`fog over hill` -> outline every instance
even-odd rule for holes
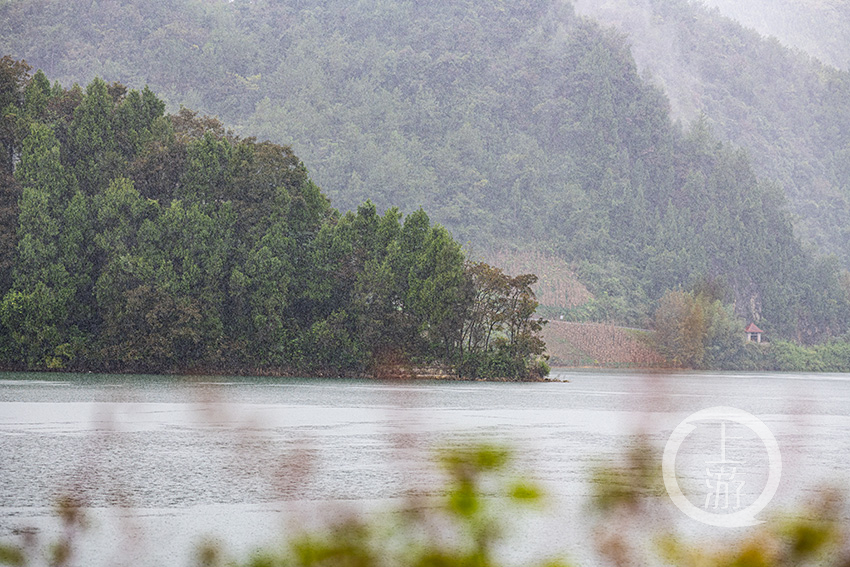
[[[791,202],[796,234],[821,254],[835,254],[845,266],[850,265],[850,242],[846,227],[850,226],[850,170],[847,165],[850,146],[850,75],[816,60],[807,52],[788,49],[775,37],[767,37],[728,18],[706,4],[684,0],[576,0],[577,12],[625,34],[640,73],[663,89],[670,101],[673,118],[689,123],[702,115],[717,136],[747,150],[757,174],[778,184]],[[749,16],[748,22],[763,14],[763,23],[791,19],[813,39],[810,53],[846,53],[847,9],[836,2],[755,1],[734,3],[736,15]],[[731,9],[733,2],[714,0],[715,4]]]
[[[0,51],[42,69],[68,91],[71,103],[85,95],[72,82],[88,83],[94,75],[139,89],[148,84],[174,111],[182,105],[217,116],[239,135],[289,145],[337,209],[354,210],[369,198],[381,212],[395,205],[407,213],[422,208],[461,242],[477,247],[555,258],[580,280],[593,299],[574,307],[577,292],[553,284],[553,304],[574,320],[647,324],[658,300],[669,291],[711,284],[738,315],[771,332],[812,342],[843,333],[850,325],[849,284],[840,279],[838,269],[802,248],[791,227],[821,254],[833,253],[850,265],[850,166],[850,75],[816,63],[687,0],[608,0],[595,4],[598,23],[576,15],[570,4],[557,0],[459,0],[438,3],[385,0],[266,0],[137,2],[129,0],[19,0],[0,4]],[[59,105],[45,110],[61,139],[72,111]],[[12,118],[26,111],[26,92],[10,95]],[[19,124],[9,122],[6,144],[14,151]],[[16,233],[15,211],[11,210],[4,225],[8,236]],[[163,190],[169,195],[187,183],[177,178]],[[8,183],[9,202],[15,202],[19,186]],[[61,155],[71,167],[75,156]]]
[[[778,38],[784,45],[801,50],[826,63],[845,70],[850,67],[850,3],[843,0],[701,0],[704,5],[719,9],[721,13],[764,35]]]

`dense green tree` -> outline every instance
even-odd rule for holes
[[[159,287],[142,284],[135,287],[122,290],[116,303],[109,306],[118,309],[108,314],[103,333],[104,346],[101,355],[107,367],[119,369],[130,368],[161,372],[173,368],[184,368],[198,360],[203,345],[199,330],[204,320],[198,303],[187,297],[177,297]]]
[[[22,190],[13,175],[15,166],[21,150],[23,138],[28,134],[28,124],[34,106],[41,106],[40,101],[36,102],[44,73],[37,73],[28,84],[30,68],[25,62],[6,56],[0,59],[0,155],[0,235],[0,294],[4,294],[11,287],[17,227],[18,205]]]
[[[155,136],[155,123],[164,116],[165,103],[157,98],[155,94],[146,86],[141,92],[132,89],[126,96],[122,97],[115,110],[114,120],[118,129],[115,133],[119,149],[124,157],[129,160],[136,156]]]
[[[407,271],[407,296],[405,302],[414,320],[418,325],[418,331],[428,352],[437,353],[446,360],[460,360],[459,348],[462,338],[463,321],[462,317],[466,284],[463,254],[460,247],[443,227],[435,226],[426,231],[418,256]],[[408,232],[408,220],[412,215],[405,220],[404,233]]]
[[[38,70],[31,78],[24,91],[24,106],[26,115],[34,119],[39,119],[44,120],[47,116],[48,106],[53,95],[53,89],[46,75],[42,70]]]
[[[536,276],[528,274],[511,278],[498,269],[483,263],[468,263],[466,268],[467,288],[467,299],[462,304],[467,309],[461,328],[460,358],[462,372],[473,377],[508,377],[516,379],[537,377],[546,373],[545,360],[539,357],[545,353],[545,345],[539,337],[544,321],[534,317],[537,303],[531,287],[536,281]]]
[[[155,218],[160,210],[157,202],[141,197],[129,179],[120,178],[113,181],[104,192],[94,197],[94,207],[97,212],[96,221],[98,230],[94,240],[102,268],[95,283],[93,292],[97,307],[104,324],[99,337],[101,357],[108,362],[137,363],[145,360],[149,354],[152,368],[166,360],[161,349],[154,355],[142,344],[150,340],[157,341],[156,334],[151,328],[153,322],[140,323],[146,319],[144,313],[134,313],[132,309],[150,306],[152,291],[149,285],[143,289],[147,270],[138,255],[139,233],[142,224]]]
[[[18,206],[21,190],[13,176],[4,171],[0,171],[0,294],[4,294],[11,287],[14,264],[16,245],[17,222],[19,211]]]
[[[0,61],[0,150],[2,150],[2,160],[0,160],[0,169],[8,175],[13,174],[16,153],[20,151],[22,119],[26,98],[25,93],[31,68],[25,61],[18,61],[6,54]]]
[[[80,260],[87,256],[87,238],[89,230],[89,214],[86,198],[77,190],[74,176],[66,172],[60,160],[60,146],[50,127],[34,123],[23,145],[20,163],[16,170],[16,177],[23,189],[20,206],[17,253],[12,289],[3,300],[3,320],[12,333],[21,355],[32,366],[62,364],[56,352],[71,353],[69,345],[78,331],[77,326],[85,306],[77,303],[78,293],[89,284],[90,270]]]
[[[154,280],[177,301],[197,302],[202,318],[197,330],[202,340],[197,353],[188,360],[202,360],[217,363],[220,358],[224,333],[221,311],[224,304],[224,290],[223,283],[226,262],[232,243],[232,229],[235,219],[231,209],[226,203],[207,214],[199,204],[184,205],[180,200],[174,200],[169,207],[165,208],[155,222],[147,225],[151,230],[145,232],[140,248],[143,257],[148,258],[154,268]]]
[[[293,351],[294,335],[288,312],[293,294],[292,286],[293,274],[292,260],[295,243],[287,234],[285,225],[276,224],[271,226],[265,235],[249,253],[241,272],[234,272],[234,283],[243,290],[250,311],[251,331],[248,337],[249,343],[264,362],[286,363],[290,361],[297,353]]]
[[[105,189],[111,179],[124,173],[116,135],[117,131],[114,119],[115,107],[115,100],[109,91],[109,87],[103,79],[96,78],[87,87],[81,102],[74,111],[68,134],[67,160],[79,181],[81,190],[89,196]]]

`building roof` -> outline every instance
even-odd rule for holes
[[[754,323],[749,323],[751,324],[748,324],[744,331],[747,333],[765,333],[761,329],[757,327]]]

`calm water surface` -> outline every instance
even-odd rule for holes
[[[588,471],[596,464],[618,458],[642,432],[659,450],[679,422],[692,412],[715,406],[733,406],[757,415],[775,435],[783,456],[782,482],[770,509],[810,500],[819,481],[844,483],[850,455],[850,375],[682,374],[643,375],[624,372],[556,372],[551,378],[568,381],[527,384],[464,382],[375,383],[367,381],[42,374],[0,374],[0,541],[14,541],[24,529],[36,527],[45,539],[59,532],[52,508],[59,494],[70,492],[85,500],[93,522],[79,564],[189,565],[192,547],[206,536],[217,537],[238,554],[273,540],[290,522],[310,520],[319,510],[338,515],[340,506],[378,510],[414,492],[438,497],[440,485],[430,460],[437,447],[482,439],[511,444],[520,456],[515,469],[545,485],[553,506],[537,518],[520,526],[506,554],[524,557],[564,550],[584,564],[592,563],[587,522]],[[685,470],[683,485],[704,496],[701,464]],[[749,484],[755,487],[765,467],[753,450],[743,449],[754,475]],[[719,432],[707,426],[695,439],[707,447],[719,443]],[[684,519],[683,527],[710,539],[716,531]],[[761,491],[747,486],[742,493],[745,499]]]

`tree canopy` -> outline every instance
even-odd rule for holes
[[[817,179],[840,179],[847,111],[846,72],[816,68],[776,47],[753,43],[750,36],[731,25],[714,26],[702,11],[691,19],[686,1],[658,2],[655,11],[667,22],[684,20],[698,65],[711,77],[703,97],[709,117],[681,127],[671,119],[669,102],[659,88],[639,74],[625,37],[578,16],[561,0],[417,2],[259,1],[208,2],[185,0],[141,6],[126,0],[95,4],[87,1],[25,0],[0,5],[6,51],[36,63],[64,83],[91,81],[95,74],[138,88],[149,83],[174,110],[181,104],[223,117],[237,132],[291,145],[311,167],[311,175],[340,210],[352,211],[369,198],[379,211],[424,209],[459,240],[479,250],[502,247],[544,251],[571,264],[595,298],[590,304],[559,314],[645,326],[650,323],[656,303],[670,289],[687,289],[702,278],[724,278],[737,317],[755,321],[774,335],[812,343],[847,329],[850,318],[846,287],[839,285],[839,267],[846,264],[846,199]],[[146,141],[145,122],[155,109],[144,93],[124,95],[108,85],[66,92],[65,107],[87,100],[79,116],[66,114],[58,137],[72,154],[81,142],[93,143],[93,152],[80,157],[72,171],[83,194],[106,187],[128,155],[134,155],[128,174],[144,198],[162,198],[152,192],[176,184],[182,198],[200,198],[204,183],[213,181],[204,168],[229,163],[218,182],[239,185],[241,157],[212,139],[187,151],[159,136],[155,151]],[[118,139],[96,138],[110,126],[96,123],[94,111],[109,97],[124,96],[124,111],[136,126],[116,132]],[[799,232],[822,251],[838,253],[838,266],[816,259],[795,237],[790,212],[793,207]],[[206,126],[175,111],[174,138],[196,134]],[[51,88],[42,81],[30,88],[33,109],[42,104]],[[253,204],[236,199],[236,223],[243,223]],[[754,158],[720,139],[731,138],[752,151]],[[736,109],[747,109],[745,123],[730,121]],[[832,175],[808,175],[828,163]],[[756,139],[768,143],[763,152],[747,142]],[[728,112],[729,121],[716,119],[718,108]],[[803,119],[805,128],[781,125]]]
[[[197,368],[215,371],[265,368],[288,372],[373,373],[380,364],[444,364],[468,376],[522,379],[538,376],[544,359],[530,275],[510,279],[497,270],[469,262],[457,241],[421,209],[405,216],[395,207],[380,214],[372,201],[341,215],[309,177],[306,168],[289,147],[236,136],[217,121],[185,109],[171,116],[151,89],[134,90],[96,78],[86,88],[50,86],[42,72],[31,76],[25,65],[6,61],[16,129],[8,141],[13,154],[5,169],[7,191],[16,197],[16,207],[2,218],[14,244],[6,260],[9,271],[0,304],[0,351],[3,361],[28,367],[168,371]],[[478,303],[481,269],[498,275],[499,286],[486,292],[498,309]],[[464,341],[473,316],[486,321],[492,336],[485,343]]]

